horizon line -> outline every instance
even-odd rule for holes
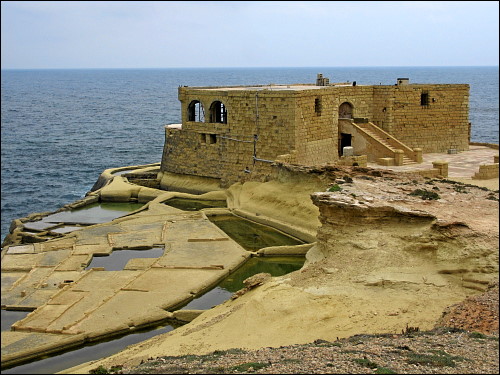
[[[200,67],[70,67],[64,68],[60,67],[54,68],[0,68],[1,71],[14,70],[150,70],[173,69],[304,69],[317,68],[321,69],[330,68],[436,68],[483,67],[499,67],[499,65],[378,65],[370,66],[365,65],[361,66],[243,66],[245,67],[237,66]]]

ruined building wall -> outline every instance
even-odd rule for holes
[[[250,171],[259,168],[259,174],[271,169],[270,163],[263,161],[254,161],[254,136],[258,135],[255,145],[255,155],[257,159],[274,161],[279,155],[288,153],[295,148],[295,128],[294,113],[295,101],[293,93],[279,93],[268,90],[251,91],[203,90],[179,88],[179,100],[181,101],[183,130],[167,130],[166,143],[163,156],[161,170],[174,173],[189,174],[220,179],[221,186],[227,186],[247,176],[245,170]],[[209,106],[215,101],[221,101],[227,109],[227,123],[210,123]],[[202,103],[205,113],[205,122],[188,121],[188,106],[195,99]]]

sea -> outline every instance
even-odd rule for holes
[[[281,68],[181,68],[155,69],[75,69],[53,70],[1,70],[1,241],[8,234],[11,221],[34,212],[54,211],[66,204],[82,198],[90,190],[102,171],[109,168],[161,162],[164,139],[164,125],[181,122],[180,104],[178,97],[178,86],[216,86],[314,83],[319,72],[334,82],[355,82],[359,85],[393,85],[398,78],[409,78],[411,83],[470,84],[470,102],[471,142],[499,143],[499,68],[495,67],[333,67]]]

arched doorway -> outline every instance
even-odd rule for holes
[[[341,121],[339,121],[338,126],[338,153],[339,157],[343,155],[343,151],[344,147],[348,147],[352,146],[352,134],[348,133],[343,129],[343,125]],[[344,102],[339,106],[338,117],[339,120],[353,120],[353,108],[352,104],[348,102]]]
[[[338,115],[339,113],[339,119],[352,119],[353,117],[353,105],[348,102],[344,102],[339,106],[339,110]]]

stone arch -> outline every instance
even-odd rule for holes
[[[198,100],[192,100],[188,106],[188,121],[199,122],[204,122],[205,120],[205,116],[203,104]]]
[[[227,122],[227,110],[225,106],[222,102],[218,101],[213,101],[210,107],[210,122],[213,123],[222,123],[226,124]]]
[[[348,102],[344,102],[339,106],[338,117],[340,119],[352,119],[353,117],[353,108],[354,108],[352,104]]]

